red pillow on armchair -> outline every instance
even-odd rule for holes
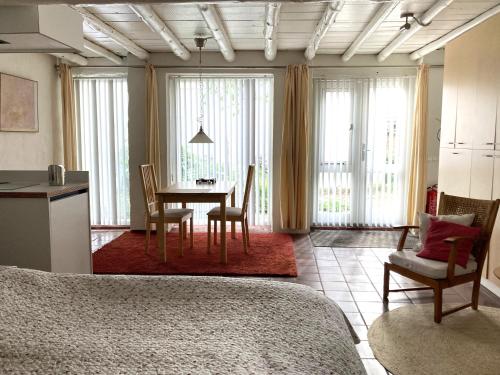
[[[416,255],[420,257],[447,262],[451,250],[451,246],[449,243],[445,243],[444,240],[449,237],[471,237],[471,240],[458,242],[457,249],[456,264],[457,264],[465,268],[472,250],[474,240],[481,234],[481,227],[471,227],[444,221],[440,221],[432,218],[422,250]]]

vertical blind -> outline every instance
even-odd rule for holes
[[[90,187],[91,225],[129,225],[130,221],[128,146],[128,94],[126,77],[112,78],[94,78],[76,77],[74,81],[76,108],[78,159],[78,170],[89,170]]]
[[[399,77],[395,78],[377,78],[334,80],[314,79],[314,102],[315,140],[313,174],[313,224],[325,226],[386,226],[403,221],[406,207],[407,171],[409,153],[411,120],[413,108],[414,77]]]
[[[192,182],[199,178],[215,178],[219,181],[236,181],[236,205],[241,207],[248,165],[255,164],[255,175],[248,210],[249,223],[255,225],[271,225],[271,186],[273,102],[273,78],[269,76],[203,76],[202,81],[202,93],[204,120],[203,124],[204,130],[214,143],[210,144],[190,144],[189,140],[197,133],[200,99],[200,91],[199,78],[192,76],[170,76],[169,80],[170,100],[170,120],[169,137],[170,141],[169,164],[170,182]],[[213,205],[205,204],[194,204],[196,223],[205,224],[207,219],[206,214]]]

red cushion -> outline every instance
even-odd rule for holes
[[[481,228],[477,227],[471,227],[444,221],[440,221],[435,219],[431,219],[431,223],[428,230],[426,239],[423,248],[417,255],[419,257],[448,262],[447,261],[451,250],[451,246],[449,243],[445,243],[444,240],[449,237],[469,237],[473,238],[472,240],[464,241],[460,241],[457,246],[456,264],[457,264],[465,268],[472,250],[474,239],[480,235]]]

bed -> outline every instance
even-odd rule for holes
[[[121,374],[342,374],[350,375],[366,374],[355,347],[356,337],[338,306],[319,293],[306,286],[290,283],[238,278],[170,276],[110,276],[58,274],[12,267],[0,268],[0,372],[54,374],[62,373]]]

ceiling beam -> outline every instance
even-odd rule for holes
[[[95,30],[102,33],[124,48],[129,52],[137,57],[142,60],[146,60],[149,59],[149,53],[134,42],[122,34],[112,27],[108,25],[97,17],[89,12],[83,7],[70,6],[70,7],[80,13],[83,17],[85,22],[91,27]]]
[[[281,3],[277,2],[266,3],[265,26],[264,34],[265,42],[265,56],[268,61],[273,61],[276,57],[278,45],[278,41],[277,32],[278,28],[281,5]]]
[[[499,13],[500,13],[500,5],[496,5],[495,7],[491,8],[477,17],[439,38],[419,49],[410,54],[410,58],[413,60],[416,60],[436,50],[445,46],[449,42],[476,26]]]
[[[232,46],[229,38],[222,21],[218,13],[216,6],[212,4],[199,4],[198,8],[211,31],[214,38],[219,46],[221,52],[226,60],[226,61],[230,62],[234,61],[235,57],[235,53]]]
[[[123,58],[115,54],[103,47],[94,43],[94,42],[84,39],[83,44],[84,48],[100,56],[105,58],[118,65],[121,65],[123,62]]]
[[[50,55],[54,56],[60,59],[62,59],[74,64],[81,65],[79,66],[84,66],[88,65],[88,60],[84,57],[80,55],[72,53],[51,53]]]
[[[424,27],[421,25],[414,21],[412,21],[410,30],[401,31],[397,37],[391,42],[378,54],[377,58],[379,62],[383,61],[393,53],[394,51],[408,40],[420,30]],[[438,0],[433,6],[426,11],[420,18],[421,22],[425,24],[429,23],[435,17],[443,10],[451,4],[454,0]]]
[[[185,47],[173,32],[169,28],[150,5],[129,5],[130,9],[132,9],[152,31],[158,33],[161,37],[170,47],[175,55],[184,60],[189,60],[191,53]]]
[[[326,33],[335,21],[337,16],[342,9],[344,4],[344,0],[337,0],[339,1],[329,2],[326,9],[321,19],[318,23],[305,51],[305,56],[308,60],[312,60],[314,58],[319,47],[319,45]]]
[[[402,0],[394,0],[394,1],[381,4],[378,9],[376,13],[370,21],[357,37],[352,43],[342,56],[342,60],[346,62],[352,58],[357,52],[363,43],[378,29],[381,24],[392,12],[399,4]]]
[[[33,5],[56,4],[81,5],[89,5],[124,4],[124,0],[46,0],[0,0],[0,5]],[[284,3],[312,3],[329,2],[329,0],[280,0]],[[128,4],[157,4],[162,2],[158,0],[131,0],[125,2]],[[169,0],[168,3],[175,4],[198,4],[203,3],[203,1],[189,0]],[[234,4],[235,0],[215,0],[206,3],[215,4]],[[256,3],[269,2],[265,0],[240,0],[237,2],[252,3]]]

